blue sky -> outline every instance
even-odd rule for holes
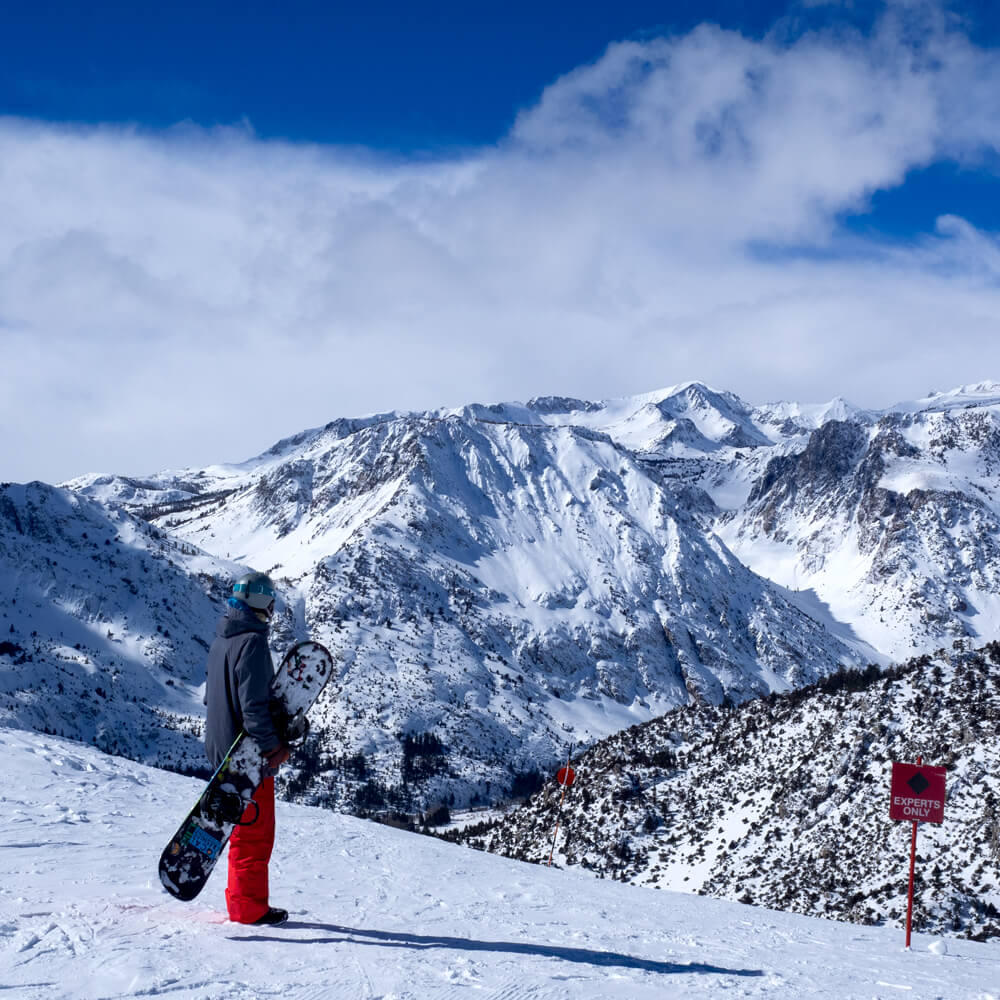
[[[512,3],[374,3],[354,5],[319,3],[40,4],[19,4],[5,15],[0,47],[0,97],[5,113],[58,120],[135,121],[161,128],[188,117],[203,125],[228,124],[247,117],[262,137],[356,144],[408,151],[496,141],[508,132],[518,110],[534,102],[545,86],[578,65],[597,59],[611,41],[654,34],[685,32],[705,20],[759,35],[785,14],[785,4],[623,2],[619,3]]]
[[[339,416],[389,409],[419,409],[554,393],[605,399],[698,378],[754,401],[846,397],[878,407],[936,389],[1000,376],[1000,196],[1000,15],[993,5],[917,0],[720,3],[366,5],[179,4],[9,5],[0,34],[0,335],[9,387],[0,398],[0,479],[62,479],[91,470],[133,473],[246,458],[285,435]],[[249,389],[273,401],[268,421],[232,422]]]
[[[91,5],[61,3],[19,4],[6,14],[0,41],[0,113],[59,122],[130,122],[161,130],[186,120],[209,127],[246,121],[261,138],[353,145],[406,155],[438,155],[503,139],[521,109],[531,105],[547,85],[575,67],[598,59],[611,41],[682,34],[707,21],[758,39],[771,31],[789,39],[834,24],[869,33],[884,5],[870,2],[797,4],[732,0],[557,3],[378,2],[353,6],[325,3],[218,3],[140,4],[120,1]],[[862,215],[844,220],[853,230],[903,236],[932,230],[937,215],[954,211],[991,229],[1000,229],[1000,191],[996,185],[997,165],[943,163],[913,171],[905,183],[878,193]],[[1000,43],[1000,5],[984,1],[950,7],[972,40],[989,47]]]

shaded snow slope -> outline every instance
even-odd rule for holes
[[[202,786],[194,780],[153,770],[57,738],[0,729],[0,749],[6,772],[0,803],[0,987],[20,1000],[97,1000],[165,995],[182,1000],[311,1000],[320,996],[418,1000],[472,996],[542,1000],[661,1000],[665,997],[887,998],[997,1000],[1000,954],[994,945],[951,940],[942,954],[941,941],[917,933],[908,955],[897,928],[861,928],[703,898],[637,888],[497,858],[329,812],[278,803],[278,839],[271,870],[272,902],[289,907],[292,920],[280,929],[233,925],[224,920],[224,862],[200,898],[186,905],[161,890],[154,869],[162,844]]]
[[[0,487],[0,722],[83,739],[109,751],[190,770],[204,767],[199,731],[206,641],[212,638],[222,596],[219,581],[237,568],[187,545],[119,508],[109,508],[69,491],[35,483]]]

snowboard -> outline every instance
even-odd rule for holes
[[[205,885],[235,827],[252,823],[256,818],[252,810],[246,819],[248,807],[256,805],[251,798],[265,776],[266,765],[254,740],[241,731],[208,783],[206,788],[164,850],[159,861],[159,877],[165,889],[183,902],[194,899]],[[302,738],[308,730],[306,715],[333,674],[333,660],[327,649],[319,643],[307,641],[294,645],[282,659],[271,686],[271,713],[278,731],[289,745]]]

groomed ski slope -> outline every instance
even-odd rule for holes
[[[576,873],[521,864],[329,812],[278,803],[278,840],[272,864],[272,902],[290,908],[292,920],[282,928],[260,929],[229,924],[224,916],[224,864],[196,902],[180,904],[161,891],[154,869],[162,846],[201,788],[201,782],[153,769],[54,737],[0,729],[0,997],[86,1000],[158,996],[179,1000],[202,998],[435,998],[637,1000],[681,997],[1000,998],[1000,946],[949,939],[946,944],[917,934],[907,955],[899,928],[869,928],[823,921],[698,897],[627,886]]]

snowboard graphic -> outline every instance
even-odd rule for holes
[[[243,817],[264,774],[265,764],[254,741],[241,732],[198,800],[161,855],[159,866],[160,881],[169,893],[185,902],[194,899],[203,888],[235,826],[252,824],[256,816]],[[271,711],[280,734],[289,743],[303,736],[307,730],[306,715],[333,673],[333,660],[327,649],[319,643],[308,641],[297,644],[287,652],[276,671],[271,690]]]

